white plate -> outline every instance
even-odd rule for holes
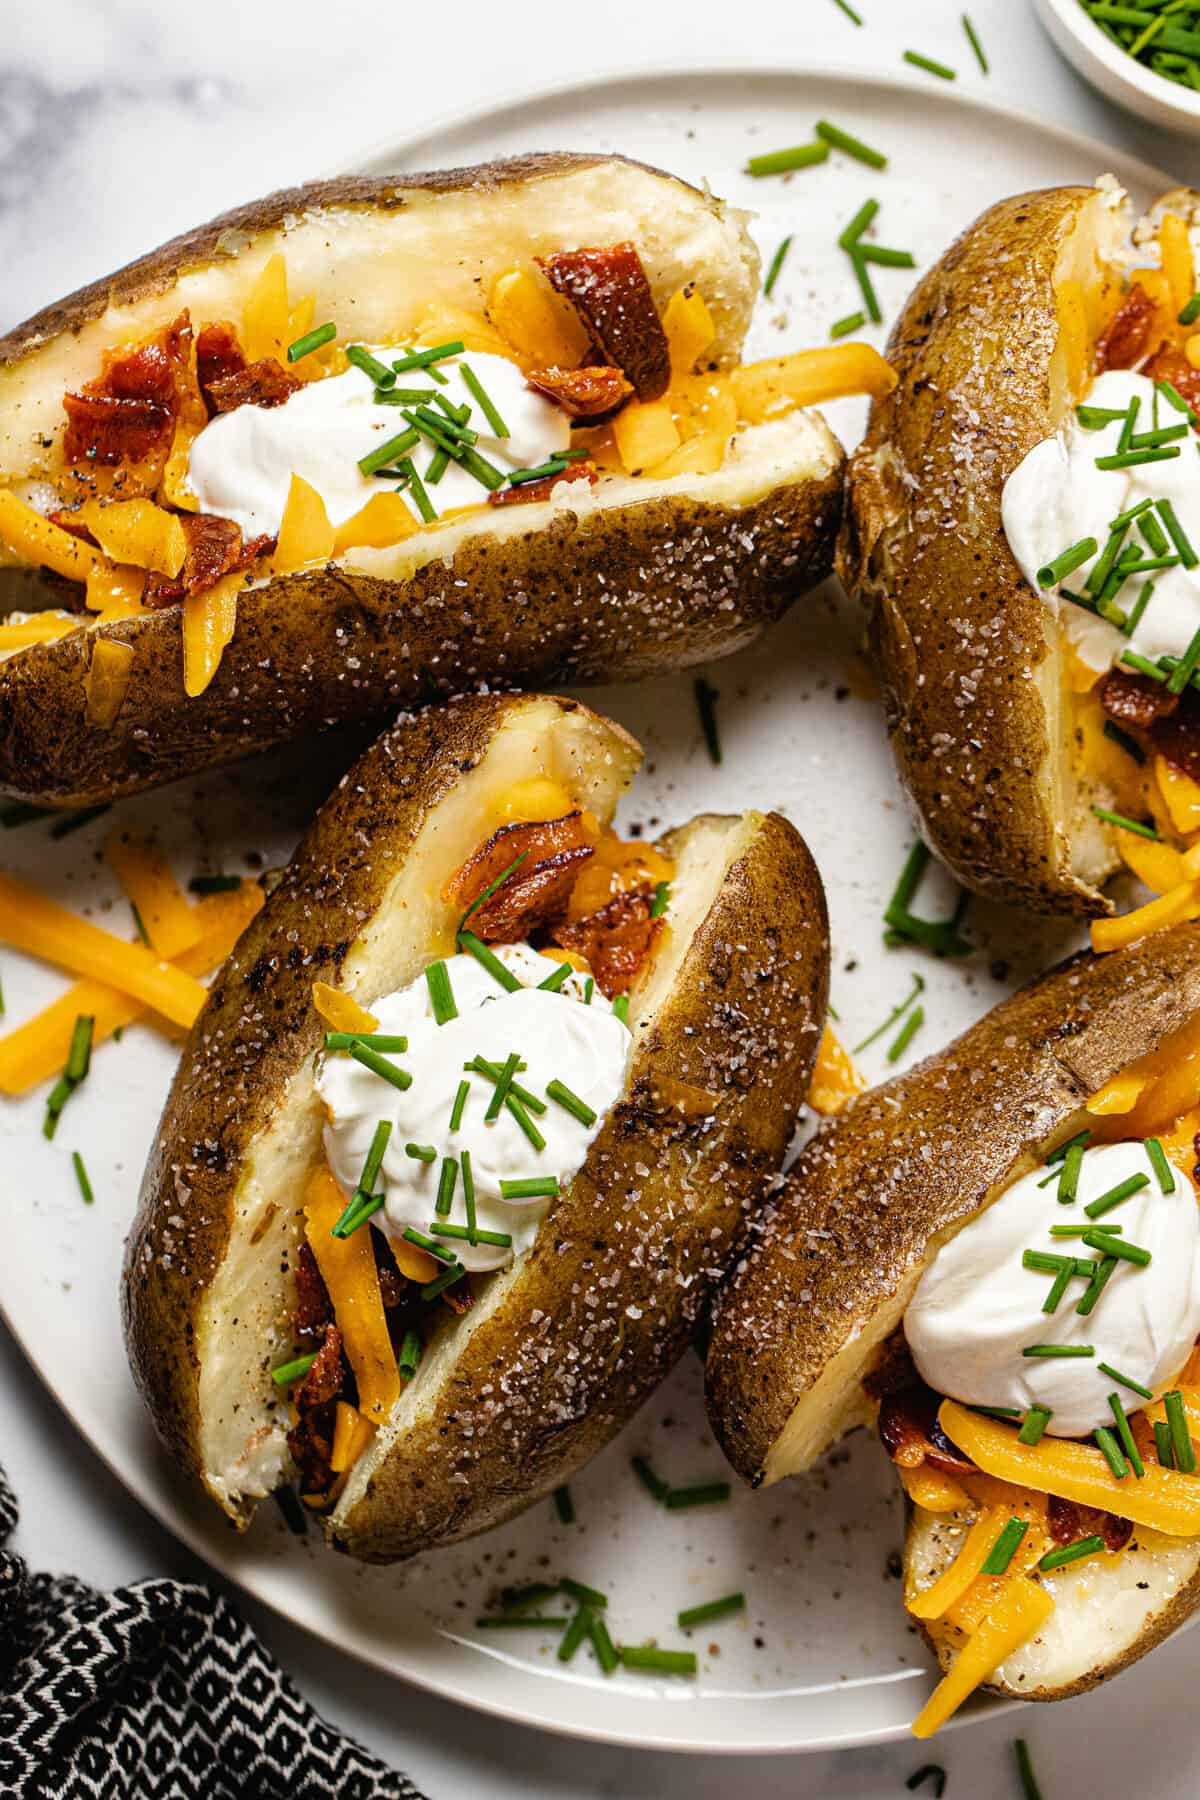
[[[53,1144],[40,1136],[44,1094],[1,1111],[5,1205],[0,1307],[39,1373],[92,1445],[151,1511],[233,1581],[336,1646],[477,1708],[564,1732],[642,1746],[740,1752],[860,1745],[903,1734],[929,1687],[929,1664],[906,1623],[889,1563],[902,1535],[893,1479],[875,1445],[860,1440],[811,1480],[682,1516],[658,1509],[630,1475],[629,1456],[642,1449],[673,1484],[721,1476],[723,1463],[704,1425],[699,1361],[690,1354],[653,1402],[573,1486],[579,1523],[563,1528],[548,1505],[475,1543],[393,1570],[368,1569],[289,1536],[269,1504],[249,1535],[239,1539],[176,1478],[157,1449],[124,1364],[116,1306],[121,1247],[174,1056],[162,1037],[136,1027],[98,1053],[91,1077],[67,1108]],[[940,86],[832,72],[724,72],[628,79],[519,102],[369,158],[372,170],[460,163],[531,148],[613,148],[675,170],[757,210],[765,257],[788,232],[795,241],[775,293],[754,326],[751,353],[824,342],[831,322],[856,307],[854,286],[835,233],[870,193],[880,196],[879,240],[913,249],[923,265],[989,201],[1024,187],[1088,179],[1110,166],[1144,199],[1168,179],[1085,141]],[[849,1043],[873,1029],[921,969],[928,1019],[912,1054],[932,1050],[1070,944],[1067,934],[973,903],[969,919],[982,947],[967,965],[945,965],[881,946],[880,915],[912,837],[858,653],[860,621],[828,590],[804,603],[760,645],[708,673],[718,689],[724,764],[710,766],[696,725],[690,677],[591,695],[645,741],[648,764],[624,813],[652,828],[702,809],[778,805],[807,833],[830,888],[837,1008]],[[157,831],[184,878],[202,867],[241,871],[283,861],[337,763],[333,751],[283,754],[124,804],[122,818]],[[547,1647],[475,1637],[470,1624],[495,1586],[553,1572],[573,1575],[609,1592],[614,1636],[678,1643],[677,1609],[744,1588],[747,1613],[694,1634],[702,1671],[696,1683],[600,1676],[585,1654],[565,1670]],[[97,857],[108,820],[53,842],[42,824],[4,835],[3,864],[124,932],[130,919]],[[794,179],[754,183],[738,173],[748,153],[807,139],[816,117],[830,117],[891,154],[885,175],[839,157]],[[59,977],[12,954],[2,961],[9,1020],[18,1020],[62,990]],[[97,1199],[84,1208],[72,1180],[70,1151],[84,1152]],[[884,305],[898,305],[909,277],[880,270]],[[858,431],[861,410],[846,404],[833,412],[847,434]],[[885,1073],[885,1039],[863,1059],[873,1077]],[[921,903],[930,911],[946,901],[935,879]]]

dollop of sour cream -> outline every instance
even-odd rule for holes
[[[189,459],[189,481],[201,508],[233,519],[247,536],[278,533],[294,472],[320,494],[332,525],[345,523],[377,493],[389,491],[396,483],[360,473],[359,460],[409,428],[399,405],[377,403],[374,379],[355,364],[340,374],[309,382],[277,407],[245,405],[213,419],[192,442]],[[503,471],[537,466],[570,444],[570,421],[563,411],[529,387],[518,365],[501,356],[473,351],[437,363],[447,382],[440,386],[421,368],[398,374],[397,388],[439,394],[452,404],[470,406],[469,427],[480,434],[476,450]],[[452,460],[437,483],[427,490],[438,513],[487,501],[487,489]],[[461,375],[464,364],[475,374],[510,435],[496,437]],[[424,437],[409,453],[424,480],[436,450]],[[371,354],[387,367],[406,353],[402,348],[371,348]]]
[[[1007,479],[1002,494],[1002,518],[1006,538],[1023,574],[1034,590],[1055,596],[1062,588],[1078,594],[1110,538],[1110,522],[1143,500],[1169,499],[1188,538],[1200,549],[1200,458],[1194,433],[1178,441],[1179,456],[1108,471],[1097,467],[1096,460],[1117,453],[1123,424],[1119,419],[1094,430],[1084,428],[1073,408],[1060,432],[1034,446]],[[1154,581],[1153,593],[1131,634],[1064,599],[1061,618],[1080,659],[1091,669],[1108,670],[1127,648],[1146,658],[1182,655],[1200,624],[1200,567],[1188,570],[1180,564],[1127,579],[1115,602],[1128,615],[1147,579]],[[1084,407],[1126,412],[1134,396],[1141,400],[1135,431],[1148,432],[1156,428],[1155,382],[1137,372],[1112,370],[1099,374],[1085,400]],[[1040,590],[1037,573],[1068,548],[1088,538],[1095,538],[1098,552],[1056,587]],[[1185,423],[1183,414],[1159,397],[1156,423],[1160,430]],[[1124,541],[1154,556],[1135,522]]]
[[[354,1192],[380,1119],[393,1124],[376,1191],[387,1197],[372,1222],[390,1238],[401,1238],[408,1227],[431,1237],[434,1224],[467,1225],[461,1168],[464,1151],[471,1157],[478,1228],[512,1237],[512,1247],[441,1239],[469,1271],[500,1269],[532,1247],[549,1199],[505,1200],[500,1183],[532,1177],[556,1177],[561,1188],[576,1174],[624,1085],[632,1043],[629,1029],[596,987],[587,1002],[586,978],[573,973],[557,992],[537,987],[561,965],[524,944],[496,948],[496,956],[524,985],[509,993],[469,954],[454,955],[445,964],[458,1016],[438,1025],[425,976],[371,1005],[379,1033],[407,1037],[407,1049],[388,1058],[413,1076],[403,1092],[344,1053],[326,1054],[318,1067],[317,1088],[326,1109],[325,1150],[331,1170],[348,1193]],[[495,1089],[492,1081],[463,1067],[477,1058],[502,1066],[514,1050],[524,1062],[516,1081],[546,1107],[532,1116],[545,1147],[537,1148],[506,1107],[493,1122],[484,1118]],[[458,1163],[451,1213],[441,1220],[435,1209],[443,1161],[448,1156]],[[587,1124],[546,1092],[553,1079],[561,1083],[596,1116]],[[449,1125],[461,1082],[470,1084],[458,1129]],[[409,1143],[435,1150],[434,1160],[421,1160],[407,1153]]]
[[[1104,1362],[1158,1394],[1177,1375],[1200,1333],[1200,1209],[1191,1181],[1173,1164],[1174,1191],[1166,1195],[1142,1143],[1128,1142],[1087,1148],[1082,1159],[1074,1204],[1058,1205],[1056,1181],[1042,1187],[1047,1171],[1038,1167],[1017,1180],[993,1204],[940,1249],[923,1275],[905,1316],[904,1330],[919,1373],[933,1389],[967,1404],[1025,1410],[1035,1403],[1050,1409],[1049,1434],[1078,1438],[1113,1420],[1107,1397],[1115,1388],[1128,1412],[1145,1403],[1099,1370]],[[1051,1225],[1088,1225],[1084,1207],[1122,1182],[1140,1174],[1149,1178],[1140,1189],[1096,1222],[1121,1226],[1123,1238],[1150,1251],[1152,1262],[1144,1268],[1119,1260],[1091,1313],[1076,1311],[1088,1283],[1074,1277],[1054,1314],[1042,1311],[1054,1275],[1028,1270],[1022,1260],[1025,1249],[1090,1259],[1096,1254],[1076,1237],[1051,1237]],[[1025,1347],[1043,1343],[1093,1346],[1091,1357],[1024,1357]]]

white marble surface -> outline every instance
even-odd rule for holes
[[[868,25],[857,31],[828,0],[610,0],[601,8],[528,0],[519,8],[466,1],[439,16],[345,0],[212,0],[202,9],[137,0],[40,0],[39,5],[5,6],[0,78],[0,328],[198,219],[255,193],[336,167],[363,148],[533,85],[637,66],[828,63],[890,68],[908,46],[957,64],[964,82],[975,83],[954,0],[855,0]],[[662,1796],[664,1800],[714,1800],[752,1781],[763,1800],[799,1796],[902,1800],[904,1778],[929,1756],[909,1744],[816,1758],[688,1759],[571,1743],[472,1715],[369,1672],[250,1605],[255,1624],[316,1705],[440,1798]],[[1200,1638],[1187,1637],[1097,1695],[1051,1710],[1028,1710],[946,1738],[932,1754],[949,1770],[949,1800],[1007,1800],[1020,1794],[1010,1743],[1018,1730],[1030,1740],[1046,1800],[1086,1790],[1097,1798],[1133,1791],[1161,1800],[1182,1800],[1200,1787],[1200,1724],[1192,1698],[1191,1666]],[[153,1573],[203,1573],[126,1495],[73,1433],[0,1327],[0,1452],[24,1503],[18,1546],[32,1563],[109,1584]],[[1117,113],[1083,86],[1043,40],[1024,0],[972,0],[970,11],[991,56],[990,96],[1104,137],[1184,176],[1195,167],[1195,148]],[[446,43],[431,47],[430,32],[441,25]]]

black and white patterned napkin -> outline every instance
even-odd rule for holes
[[[0,1469],[0,1796],[25,1800],[305,1800],[424,1800],[415,1787],[323,1721],[304,1700],[226,1599],[200,1584],[148,1578],[107,1593],[90,1588],[76,1578],[32,1574],[7,1545],[17,1521],[16,1497]]]

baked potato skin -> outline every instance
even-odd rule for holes
[[[503,541],[468,537],[451,560],[428,563],[401,585],[335,567],[277,578],[241,598],[235,635],[208,689],[191,700],[182,691],[183,611],[177,606],[24,650],[0,664],[0,793],[50,806],[79,806],[109,800],[344,723],[382,723],[401,709],[487,684],[537,688],[657,675],[728,654],[747,643],[829,572],[841,510],[841,454],[824,478],[771,491],[739,509],[674,496],[586,514],[534,504],[528,530]],[[103,730],[88,719],[84,684],[95,644],[108,636],[134,649],[127,694],[114,726]]]
[[[580,1175],[548,1216],[517,1290],[471,1338],[453,1373],[453,1404],[406,1435],[372,1477],[364,1494],[333,1521],[334,1541],[367,1561],[390,1561],[459,1540],[502,1522],[563,1482],[605,1443],[665,1375],[693,1335],[696,1319],[780,1163],[810,1079],[827,998],[828,961],[825,901],[814,863],[794,828],[772,813],[729,870],[721,894],[694,938],[674,987],[637,1049],[631,1097],[610,1115]],[[660,1095],[663,1082],[681,1081],[719,1096],[715,1120],[684,1120]],[[687,829],[663,839],[667,855]]]
[[[415,839],[424,819],[479,760],[514,699],[495,695],[423,714],[400,722],[373,754],[370,781],[359,781],[356,768],[340,783],[271,897],[271,908],[253,920],[211,987],[208,1002],[184,1047],[143,1180],[137,1214],[126,1249],[121,1309],[133,1373],[164,1443],[186,1470],[199,1475],[199,1363],[192,1337],[198,1308],[228,1248],[237,1169],[270,1117],[289,1078],[321,1045],[325,1027],[311,1004],[314,980],[338,985],[343,961],[387,887],[389,859],[378,853],[381,843],[400,846]]]
[[[1024,1154],[1033,1154],[1081,1109],[1088,1095],[1200,1010],[1200,924],[1192,922],[1100,959],[1084,955],[1052,971],[992,1011],[942,1052],[860,1098],[812,1139],[753,1230],[751,1245],[720,1296],[707,1365],[708,1414],[733,1468],[754,1485],[762,1482],[773,1447],[825,1368],[878,1313],[901,1300],[942,1234],[966,1222]]]
[[[1060,248],[1095,195],[1093,188],[1067,187],[1019,195],[987,210],[917,284],[891,335],[887,355],[900,377],[895,391],[873,404],[867,435],[848,464],[846,515],[838,558],[843,581],[870,606],[870,640],[880,676],[894,755],[929,845],[963,884],[978,892],[1046,912],[1103,914],[1107,903],[1071,873],[1068,835],[1055,815],[1050,770],[1059,748],[1052,742],[1037,674],[1049,655],[1042,598],[1026,584],[1004,536],[1000,513],[1003,482],[1030,449],[1056,429],[1048,370],[1058,335],[1053,276]]]

